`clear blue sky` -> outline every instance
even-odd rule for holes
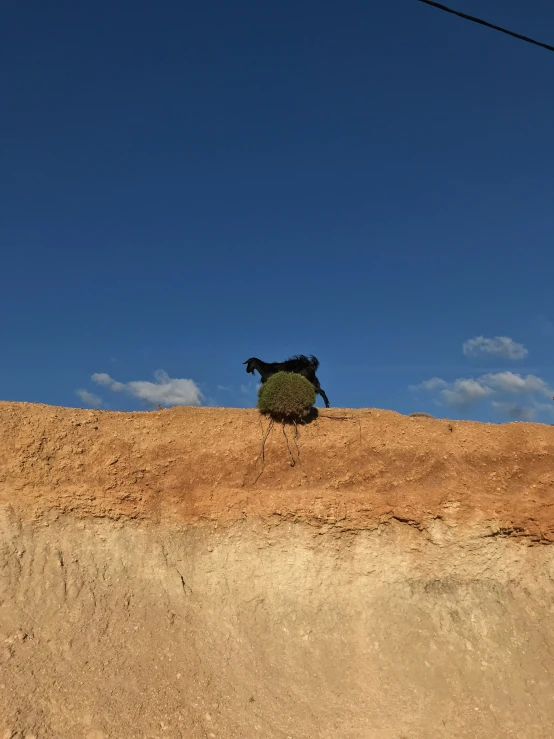
[[[254,384],[241,363],[251,355],[277,361],[295,353],[313,353],[321,359],[319,378],[333,406],[390,408],[403,412],[423,410],[444,416],[497,421],[519,416],[554,421],[546,406],[554,375],[554,54],[450,16],[413,0],[380,3],[232,2],[30,2],[5,5],[0,32],[0,234],[2,255],[0,399],[79,406],[76,389],[94,393],[111,409],[140,408],[153,386],[126,385],[131,381],[154,382],[155,370],[164,370],[171,379],[191,379],[208,404],[246,406],[255,404]],[[554,6],[550,0],[507,0],[502,3],[452,0],[454,7],[554,44]],[[481,342],[466,357],[463,342],[481,336],[488,340],[501,335],[525,346],[528,354],[516,359],[505,345]],[[476,381],[485,391],[457,400],[458,379]],[[419,391],[409,388],[435,376],[442,381]],[[193,384],[175,389],[186,394]]]

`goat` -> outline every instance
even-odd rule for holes
[[[324,391],[321,389],[319,381],[316,376],[316,371],[319,366],[319,360],[311,354],[310,358],[303,355],[297,355],[283,362],[277,362],[267,363],[255,357],[251,357],[244,364],[246,365],[246,372],[253,374],[257,370],[260,375],[262,384],[266,382],[271,376],[281,371],[295,373],[305,377],[314,386],[316,393],[321,396],[327,408],[331,407]]]

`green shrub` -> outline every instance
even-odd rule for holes
[[[270,415],[274,418],[281,420],[300,420],[309,414],[316,399],[316,394],[313,385],[304,377],[294,373],[278,372],[267,380],[260,388],[258,394],[258,408],[261,413]]]

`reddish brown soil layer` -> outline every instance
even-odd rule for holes
[[[300,456],[293,468],[288,447],[297,458],[293,429],[287,428],[288,441],[277,423],[266,442],[263,470],[260,457],[261,441],[267,425],[254,410],[177,408],[158,412],[138,413],[95,412],[26,404],[4,403],[0,405],[0,504],[16,506],[29,518],[68,512],[83,517],[185,522],[208,520],[228,523],[246,516],[276,516],[316,524],[333,524],[343,529],[364,530],[395,518],[421,528],[437,517],[453,524],[489,527],[491,534],[528,537],[531,541],[551,541],[554,537],[554,427],[523,423],[495,425],[406,417],[385,410],[322,410],[317,420],[299,428],[298,448]]]

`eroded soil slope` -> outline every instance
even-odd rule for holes
[[[276,426],[267,441],[262,471],[259,448],[264,430],[255,411],[181,408],[151,413],[111,413],[0,403],[0,737],[118,739],[149,737],[303,739],[425,739],[433,737],[550,737],[554,719],[554,582],[554,455],[554,428],[534,424],[485,425],[406,417],[379,410],[328,410],[299,432],[297,452],[292,433]]]
[[[65,513],[78,516],[188,523],[210,520],[227,523],[247,516],[280,517],[317,525],[327,522],[345,529],[368,529],[393,517],[421,528],[437,517],[451,524],[476,525],[494,534],[503,533],[549,541],[554,538],[554,510],[551,504],[554,487],[554,427],[523,423],[494,425],[405,417],[392,412],[371,410],[322,410],[316,421],[299,429],[299,461],[291,468],[289,449],[297,457],[292,430],[288,429],[288,442],[277,424],[266,442],[263,474],[259,448],[267,425],[254,410],[181,408],[151,413],[121,413],[86,411],[25,404],[4,403],[0,405],[0,504],[16,506],[29,519]]]

